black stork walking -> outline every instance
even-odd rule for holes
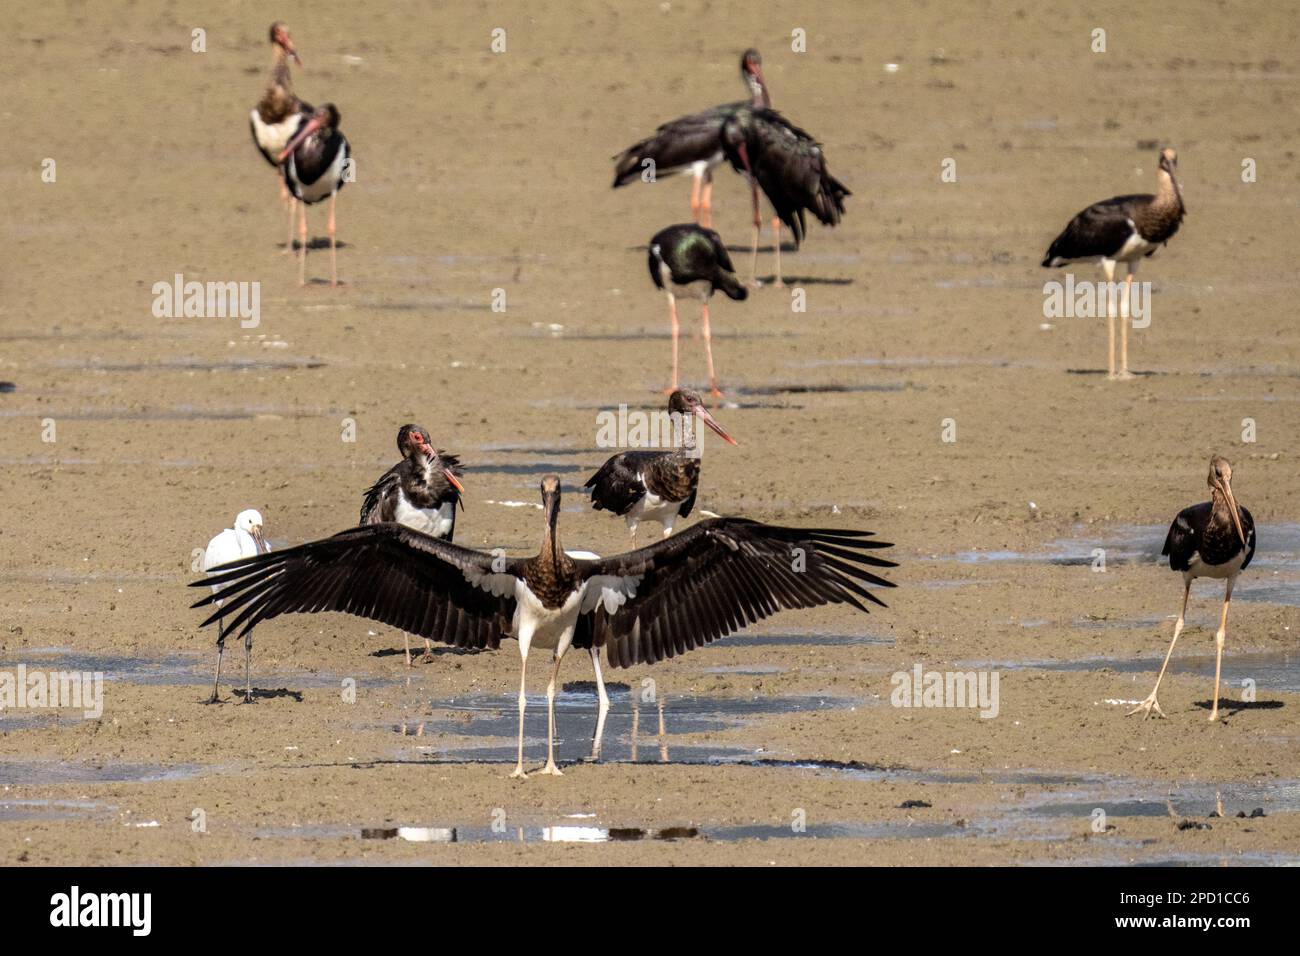
[[[1161,554],[1168,556],[1171,569],[1183,573],[1184,597],[1170,645],[1151,695],[1128,714],[1143,713],[1145,719],[1153,713],[1165,717],[1157,701],[1158,689],[1183,627],[1192,581],[1199,576],[1226,580],[1225,593],[1219,628],[1216,633],[1216,666],[1214,694],[1209,721],[1216,721],[1218,716],[1221,662],[1226,639],[1228,607],[1237,575],[1249,565],[1257,546],[1253,517],[1245,507],[1238,506],[1231,486],[1232,468],[1226,458],[1216,455],[1212,458],[1207,481],[1212,491],[1211,501],[1189,506],[1181,511],[1170,526]]]
[[[613,187],[617,188],[642,178],[649,169],[651,180],[689,172],[693,177],[691,208],[695,222],[706,227],[711,226],[712,171],[725,160],[725,155],[721,142],[721,132],[728,116],[733,112],[748,105],[760,110],[771,106],[762,70],[762,60],[758,50],[748,49],[742,55],[740,66],[741,77],[750,95],[750,100],[727,104],[671,121],[660,126],[654,134],[634,144],[614,158],[616,167]]]
[[[1140,259],[1151,256],[1177,232],[1185,215],[1185,208],[1177,177],[1177,154],[1173,148],[1165,148],[1158,154],[1158,193],[1117,196],[1095,204],[1078,213],[1050,246],[1042,263],[1043,267],[1058,267],[1077,261],[1100,262],[1107,281],[1106,302],[1109,346],[1108,377],[1113,380],[1134,378],[1128,367],[1128,327],[1133,279]],[[1115,338],[1115,301],[1118,297],[1121,332],[1120,365],[1116,371]],[[1123,292],[1119,294],[1114,284],[1115,267],[1121,261],[1127,265],[1127,275]]]
[[[696,429],[697,418],[732,446],[738,443],[714,420],[696,391],[678,389],[671,394],[667,405],[674,437],[681,436],[674,450],[628,450],[611,457],[583,486],[589,490],[593,508],[624,517],[634,542],[638,523],[643,520],[657,521],[662,525],[664,537],[671,536],[675,520],[689,516],[696,501],[701,465],[701,444]]]
[[[717,232],[694,224],[679,224],[665,228],[652,237],[649,244],[648,266],[651,277],[657,288],[665,292],[669,302],[672,340],[672,383],[669,392],[678,390],[679,379],[679,326],[676,304],[677,297],[687,296],[700,299],[702,308],[702,332],[705,345],[711,392],[715,397],[723,395],[717,383],[712,354],[708,301],[713,292],[720,289],[732,300],[743,301],[748,297],[748,290],[735,274],[734,267],[724,244]]]
[[[780,227],[783,222],[791,231],[797,248],[806,235],[806,211],[810,211],[824,225],[833,226],[839,223],[845,211],[844,200],[852,192],[830,173],[821,145],[808,133],[792,124],[776,111],[769,109],[742,108],[732,112],[725,120],[722,131],[722,140],[726,155],[735,170],[744,174],[751,184],[753,223],[750,282],[756,284],[757,251],[761,222],[758,194],[760,188],[777,213],[773,223],[776,260],[775,287],[783,287],[780,257]]]
[[[285,24],[277,21],[270,26],[270,40],[275,55],[267,87],[260,101],[250,114],[250,127],[255,144],[268,163],[275,168],[282,201],[288,211],[288,236],[285,252],[291,252],[293,245],[293,224],[295,201],[283,176],[279,157],[300,126],[302,119],[311,114],[313,108],[299,99],[294,92],[289,61],[290,57],[301,67],[302,63]]]
[[[457,506],[464,507],[461,498],[464,488],[458,479],[461,474],[459,458],[433,447],[428,429],[414,424],[405,424],[398,430],[397,446],[403,460],[388,470],[366,493],[360,513],[360,525],[395,522],[442,540],[453,541]],[[404,633],[406,667],[412,666],[408,634]],[[425,638],[425,661],[432,656],[432,642]]]
[[[308,117],[303,117],[300,127],[280,155],[285,183],[294,195],[302,204],[299,229],[300,251],[299,285],[304,285],[307,244],[306,207],[329,198],[328,228],[330,243],[331,287],[337,286],[336,249],[336,221],[335,208],[337,194],[349,178],[350,145],[339,129],[340,115],[334,104],[326,103]]]
[[[554,699],[560,662],[570,646],[605,648],[611,667],[649,664],[700,647],[781,610],[843,603],[866,613],[864,601],[886,606],[869,588],[893,585],[870,570],[897,566],[869,552],[891,546],[865,531],[779,527],[739,518],[713,518],[640,550],[601,559],[573,559],[562,549],[558,526],[561,498],[559,477],[550,474],[540,481],[545,523],[538,555],[510,558],[441,541],[392,522],[365,526],[280,552],[237,560],[196,585],[221,584],[224,589],[195,603],[197,607],[224,601],[203,624],[229,619],[229,628],[246,634],[259,623],[283,614],[342,610],[458,646],[496,649],[504,637],[518,640],[521,657],[518,757],[512,777],[524,777],[523,742],[527,659],[533,646],[551,652],[554,661],[548,684],[548,757],[543,773],[560,774],[554,758]]]

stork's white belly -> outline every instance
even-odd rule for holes
[[[251,120],[257,145],[275,158],[284,150],[297,130],[301,117],[293,112],[279,123],[269,124],[263,121],[257,109],[252,109]]]
[[[339,148],[329,169],[313,183],[309,184],[302,183],[298,178],[294,156],[291,154],[286,161],[289,175],[296,197],[309,205],[321,201],[336,192],[342,181],[344,167],[347,161],[348,153],[346,142]]]
[[[1219,579],[1235,577],[1240,571],[1245,558],[1245,550],[1243,549],[1229,561],[1219,565],[1211,565],[1204,562],[1198,552],[1194,553],[1189,561],[1189,568],[1186,573],[1191,577],[1205,577]]]
[[[1136,260],[1153,251],[1158,246],[1149,242],[1142,237],[1130,220],[1130,225],[1134,227],[1132,233],[1118,252],[1114,255],[1115,260],[1128,262]]]
[[[628,513],[628,520],[632,522],[638,522],[642,520],[651,520],[663,523],[666,519],[676,517],[681,506],[681,502],[675,502],[664,499],[647,490],[645,494],[636,502]],[[644,485],[644,475],[641,480]]]
[[[437,509],[423,509],[416,507],[409,502],[404,494],[399,494],[394,516],[398,523],[434,537],[443,538],[449,535],[454,525],[455,502],[447,502]]]
[[[517,579],[515,591],[516,607],[512,629],[520,644],[521,654],[526,655],[531,647],[538,647],[553,651],[556,657],[562,656],[567,650],[571,641],[586,585],[586,581],[558,608],[546,608],[522,579]]]

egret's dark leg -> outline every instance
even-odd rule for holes
[[[245,635],[245,660],[246,694],[243,703],[251,703],[255,702],[251,685],[251,658],[252,636],[251,631]]]
[[[215,704],[220,702],[218,691],[220,674],[223,654],[224,650],[224,643],[225,635],[223,622],[219,619],[218,626],[217,659],[214,680],[213,693],[206,703]]]

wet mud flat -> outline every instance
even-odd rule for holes
[[[203,23],[210,52],[130,39],[160,32],[148,10],[15,8],[1,45],[0,78],[56,77],[41,94],[9,104],[14,137],[59,160],[57,184],[14,168],[0,191],[9,254],[0,311],[0,488],[0,664],[104,673],[102,717],[26,709],[0,711],[0,861],[7,864],[928,863],[1267,865],[1294,863],[1300,844],[1293,794],[1300,754],[1294,435],[1300,434],[1300,341],[1292,333],[1297,133],[1275,118],[1300,96],[1290,11],[1274,6],[1227,14],[1211,3],[1117,11],[1110,54],[1087,50],[1096,11],[1028,9],[1016,17],[830,2],[807,12],[808,53],[790,52],[788,15],[728,1],[631,15],[582,2],[536,16],[524,7],[318,11],[292,2],[282,11],[310,65],[298,82],[307,99],[338,102],[361,168],[338,202],[341,288],[297,287],[272,179],[238,123],[199,124],[177,143],[158,142],[156,112],[246,117],[264,82],[264,9],[180,7],[161,24],[178,37]],[[645,240],[690,213],[682,179],[609,190],[607,157],[669,118],[738,96],[734,59],[749,43],[762,48],[776,106],[822,141],[833,170],[853,191],[846,217],[781,257],[793,288],[712,303],[714,350],[726,395],[713,410],[741,445],[708,450],[697,509],[785,523],[869,528],[896,544],[898,588],[867,618],[828,608],[784,617],[673,661],[617,673],[602,762],[587,762],[595,713],[589,661],[566,658],[558,723],[564,777],[511,781],[518,654],[439,654],[407,673],[393,629],[346,617],[282,618],[258,628],[253,654],[254,705],[237,704],[243,651],[231,640],[220,706],[204,706],[214,649],[190,604],[193,553],[242,508],[258,507],[278,548],[350,527],[365,489],[392,462],[395,427],[416,420],[469,465],[459,542],[520,553],[537,546],[539,474],[563,477],[565,546],[612,554],[633,545],[621,523],[586,509],[576,491],[609,453],[595,442],[599,411],[662,406],[669,361],[666,306],[645,275]],[[1153,281],[1151,324],[1130,341],[1136,382],[1106,383],[1104,321],[1043,318],[1042,251],[1071,214],[1105,195],[1150,191],[1156,135],[1177,145],[1192,218],[1138,276]],[[1178,508],[1204,498],[1205,462],[1223,452],[1259,528],[1260,552],[1233,595],[1220,724],[1207,723],[1220,585],[1200,581],[1161,698],[1166,721],[1123,716],[1149,691],[1179,608],[1180,580],[1158,561],[1163,532]],[[262,324],[153,318],[149,286],[175,275],[261,282]],[[893,706],[893,676],[922,671],[998,673],[999,711]],[[751,211],[743,181],[718,171],[714,223],[741,264]],[[683,378],[705,380],[697,311],[681,308]],[[545,759],[541,685],[530,678],[525,764]],[[672,81],[652,106],[640,102],[634,80],[649,64]],[[422,125],[387,108],[394,90],[438,107]],[[312,216],[308,276],[320,276],[321,215]],[[483,38],[504,23],[512,52],[493,56]],[[764,226],[757,273],[774,273],[770,227]],[[587,89],[583,105],[557,107],[554,88]],[[958,182],[938,181],[942,158],[957,160]],[[1243,184],[1245,154],[1267,175]],[[469,141],[491,161],[465,162]]]

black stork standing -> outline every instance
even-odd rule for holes
[[[748,297],[748,290],[735,274],[734,267],[724,244],[717,232],[694,224],[677,224],[663,229],[650,239],[648,265],[651,278],[657,287],[666,293],[670,309],[672,345],[672,383],[669,392],[677,391],[679,378],[679,325],[676,306],[677,296],[688,296],[700,299],[702,308],[702,331],[706,350],[707,366],[712,396],[721,396],[713,363],[708,303],[713,292],[720,289],[732,300],[743,301]]]
[[[433,447],[428,429],[414,424],[405,424],[398,430],[397,446],[403,460],[388,470],[366,493],[360,513],[360,525],[395,522],[442,540],[453,541],[457,506],[463,507],[461,496],[465,490],[458,479],[461,474],[459,458]],[[404,633],[406,667],[412,666],[408,634]],[[432,642],[426,637],[425,661],[432,656]]]
[[[1171,569],[1183,573],[1184,597],[1170,645],[1151,695],[1128,714],[1143,713],[1145,719],[1154,712],[1161,717],[1165,716],[1157,701],[1157,691],[1184,625],[1191,584],[1196,577],[1207,577],[1226,580],[1225,593],[1219,628],[1216,633],[1216,669],[1214,694],[1209,721],[1216,721],[1218,716],[1221,662],[1226,636],[1228,608],[1237,575],[1249,565],[1256,549],[1256,538],[1253,518],[1247,508],[1238,506],[1231,485],[1232,467],[1224,457],[1216,455],[1212,458],[1207,481],[1212,491],[1211,501],[1190,506],[1179,512],[1169,529],[1161,554],[1168,556]]]
[[[751,184],[753,223],[750,282],[758,285],[756,274],[758,241],[761,225],[758,192],[760,188],[777,213],[773,223],[776,260],[775,287],[783,287],[780,258],[780,225],[785,224],[792,232],[797,248],[806,235],[805,211],[810,211],[824,225],[833,226],[839,223],[845,211],[844,200],[852,192],[830,173],[821,145],[808,133],[792,124],[774,110],[745,107],[734,111],[724,120],[722,140],[726,156],[735,170],[744,174]]]
[[[1151,256],[1177,232],[1185,215],[1185,208],[1177,176],[1177,154],[1173,148],[1165,148],[1158,154],[1158,193],[1117,196],[1095,204],[1078,213],[1050,246],[1042,263],[1043,267],[1058,267],[1077,261],[1099,262],[1105,274],[1107,285],[1106,300],[1109,348],[1108,377],[1113,380],[1134,378],[1128,367],[1128,326],[1133,278],[1140,259]],[[1119,298],[1121,335],[1120,366],[1116,371],[1115,338],[1115,298]],[[1114,283],[1115,267],[1121,261],[1127,265],[1127,275],[1123,292],[1117,295]]]
[[[312,113],[313,108],[299,99],[294,92],[289,61],[290,57],[301,67],[302,63],[285,24],[278,21],[270,26],[270,40],[275,55],[267,87],[260,101],[250,114],[250,127],[255,144],[268,163],[275,168],[282,201],[288,210],[288,235],[285,252],[291,252],[293,245],[293,224],[295,201],[283,176],[279,157],[300,126],[302,119]]]
[[[655,179],[690,172],[693,178],[691,208],[695,222],[706,227],[711,226],[712,171],[726,159],[720,136],[727,117],[733,112],[748,105],[760,110],[772,105],[762,71],[762,58],[758,51],[751,48],[743,52],[740,65],[741,77],[750,95],[750,100],[727,104],[671,121],[660,126],[654,134],[634,144],[614,158],[616,167],[613,188],[639,180],[650,167]]]
[[[508,558],[442,541],[392,522],[365,526],[280,552],[238,560],[192,586],[223,585],[222,590],[195,603],[197,607],[224,601],[203,624],[229,619],[229,629],[247,634],[259,623],[283,614],[342,610],[458,646],[496,649],[504,637],[518,640],[521,656],[518,757],[512,777],[524,777],[523,740],[527,659],[533,646],[552,652],[554,662],[548,685],[548,757],[543,773],[560,774],[554,758],[554,698],[560,662],[570,646],[605,648],[612,667],[648,664],[700,647],[781,610],[843,603],[866,613],[864,601],[886,606],[869,588],[893,585],[870,570],[897,566],[869,552],[891,546],[865,531],[779,527],[739,518],[713,518],[640,550],[601,559],[573,559],[562,549],[558,526],[561,498],[559,477],[550,474],[540,481],[545,523],[537,556]]]
[[[678,446],[672,450],[628,450],[611,457],[583,486],[589,489],[593,508],[624,517],[634,541],[639,521],[652,520],[661,523],[664,537],[671,536],[675,520],[689,516],[696,500],[701,466],[701,447],[695,424],[697,418],[732,446],[738,443],[714,420],[696,391],[679,389],[672,393],[667,404],[675,436],[680,435]]]
[[[331,286],[337,286],[336,249],[336,220],[335,209],[337,193],[347,181],[350,157],[348,141],[339,130],[340,115],[334,104],[326,103],[308,117],[303,117],[299,129],[280,155],[285,183],[302,205],[299,224],[300,258],[299,284],[304,286],[307,243],[306,207],[329,198],[329,222]]]

